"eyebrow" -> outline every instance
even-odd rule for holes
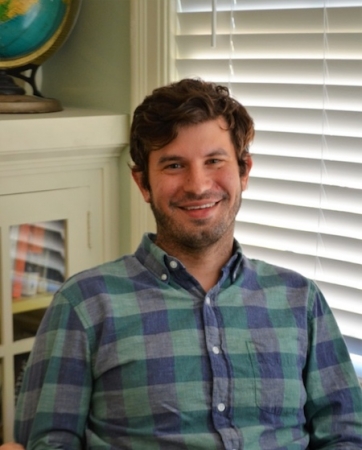
[[[175,155],[170,154],[172,155],[161,155],[156,164],[161,165],[166,163],[183,161],[185,158],[181,155],[173,154]],[[228,152],[222,148],[218,148],[218,149],[213,150],[208,153],[204,156],[205,159],[214,157],[219,156],[228,156]]]
[[[180,161],[184,159],[182,156],[174,155],[163,155],[158,159],[157,163],[158,165],[162,165],[166,163]]]

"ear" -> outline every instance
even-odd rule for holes
[[[133,179],[137,185],[145,201],[145,202],[150,203],[151,195],[150,196],[150,191],[144,187],[142,180],[142,172],[134,171],[132,171],[132,175]]]
[[[247,154],[245,158],[245,169],[244,174],[240,177],[242,190],[243,191],[247,189],[247,186],[249,178],[249,174],[253,164],[252,159],[250,154]]]

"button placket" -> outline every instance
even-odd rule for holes
[[[212,401],[214,413],[213,415],[215,428],[218,430],[223,428],[226,419],[225,414],[227,409],[229,384],[228,375],[229,371],[227,366],[227,362],[223,355],[221,348],[220,335],[220,325],[218,322],[217,316],[215,313],[215,308],[210,308],[211,299],[209,295],[205,299],[204,310],[204,315],[205,333],[212,373],[213,380]]]
[[[223,328],[221,313],[218,308],[217,300],[209,293],[204,297],[203,312],[203,318],[206,346],[210,363],[212,382],[211,398],[212,406],[212,420],[216,431],[220,434],[226,449],[230,450],[239,449],[240,437],[232,422],[231,412],[232,404],[232,395],[231,391],[233,383],[230,378],[231,372],[228,355],[224,353],[224,349],[222,344]],[[211,293],[216,295],[216,292]]]

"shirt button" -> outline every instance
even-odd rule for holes
[[[172,260],[170,263],[170,267],[174,269],[176,269],[178,267],[178,263],[176,261]]]
[[[220,351],[219,347],[215,346],[212,348],[213,353],[216,355],[220,353]]]
[[[208,305],[210,305],[211,301],[210,297],[207,296],[205,299],[205,303]]]
[[[224,403],[219,403],[217,406],[218,411],[221,412],[225,411],[225,407],[226,408]]]
[[[161,276],[161,280],[166,281],[167,279],[167,274],[162,274]]]

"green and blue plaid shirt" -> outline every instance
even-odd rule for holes
[[[146,235],[136,253],[79,274],[68,280],[56,295],[40,327],[30,359],[17,407],[15,439],[32,449],[59,448],[63,449],[180,450],[257,450],[338,449],[349,450],[362,448],[362,396],[348,353],[329,308],[315,284],[293,272],[246,258],[235,243],[235,253],[223,270],[218,284],[206,293],[178,260],[168,256],[151,241]]]

